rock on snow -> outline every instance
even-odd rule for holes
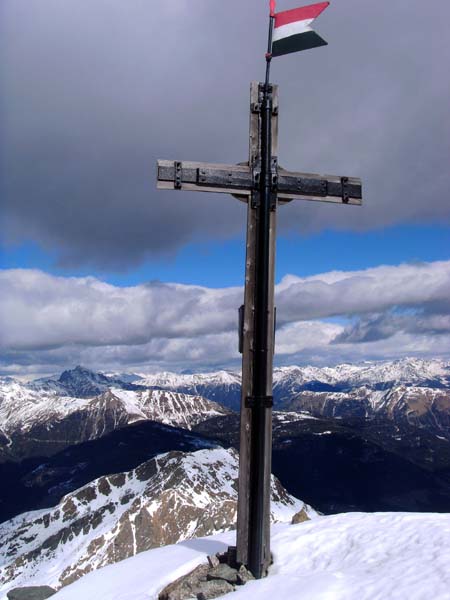
[[[238,600],[245,597],[266,600],[277,598],[306,600],[450,600],[450,514],[386,513],[348,513],[317,518],[309,522],[296,525],[274,525],[272,531],[272,545],[275,561],[266,579],[250,582],[232,594],[232,598]],[[235,541],[233,532],[187,541],[180,544],[152,550],[92,573],[63,589],[54,596],[56,600],[153,600],[164,586],[206,560],[206,555],[223,550]]]

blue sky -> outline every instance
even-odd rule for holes
[[[279,236],[277,242],[277,282],[286,274],[293,274],[303,277],[334,270],[358,270],[381,265],[397,265],[401,263],[450,260],[450,227],[438,225],[388,227],[362,233],[326,231],[315,234]],[[219,288],[223,287],[243,285],[245,252],[245,230],[240,237],[223,242],[189,243],[174,256],[154,261],[148,261],[138,268],[119,273],[92,269],[70,269],[57,267],[57,254],[45,252],[36,244],[24,244],[17,248],[3,248],[2,259],[2,268],[36,268],[60,276],[83,276],[92,275],[118,286],[136,285],[148,281],[175,282]],[[289,211],[290,206],[284,206],[280,210]]]

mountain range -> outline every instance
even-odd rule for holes
[[[57,375],[25,383],[13,378],[0,378],[0,524],[0,575],[8,587],[39,582],[58,587],[81,577],[84,573],[159,545],[231,528],[235,520],[240,391],[240,373],[225,371],[195,374],[100,374],[80,366]],[[272,480],[274,520],[289,520],[295,512],[304,510],[304,518],[315,515],[299,498],[323,513],[355,511],[450,511],[450,362],[406,359],[400,361],[320,368],[314,367],[281,367],[274,370],[273,471],[280,481]]]
[[[189,429],[208,416],[229,414],[229,409],[199,396],[192,396],[167,390],[158,390],[135,386],[98,374],[78,366],[71,371],[64,371],[59,379],[42,379],[26,384],[10,378],[0,379],[0,463],[10,460],[21,460],[34,456],[50,456],[73,444],[95,439],[129,424],[140,421],[154,421],[165,424]]]
[[[450,389],[450,362],[442,360],[427,360],[408,358],[394,361],[380,362],[366,362],[359,364],[342,364],[334,367],[292,366],[274,368],[273,379],[273,391],[275,407],[281,408],[302,391],[345,392],[364,387],[373,391],[390,389],[399,386],[412,386],[439,389]],[[211,373],[181,374],[166,372],[149,375],[136,375],[136,383],[158,389],[168,389],[191,394],[198,394],[234,409],[239,409],[241,380],[240,372],[221,371]]]
[[[450,485],[450,362],[439,360],[404,359],[399,361],[328,367],[279,367],[274,370],[274,404],[280,411],[274,415],[274,469],[290,491],[305,498],[324,512],[362,508],[377,510],[399,508],[414,510],[446,509],[446,490]],[[35,380],[27,384],[6,377],[0,382],[0,471],[9,474],[11,492],[0,497],[0,513],[11,515],[11,507],[24,505],[16,500],[33,470],[39,467],[47,474],[63,467],[65,449],[84,448],[83,443],[106,438],[105,447],[95,452],[106,452],[110,457],[102,467],[112,472],[117,468],[108,435],[120,431],[123,438],[132,439],[136,430],[128,426],[138,423],[159,423],[188,430],[194,428],[199,436],[213,439],[220,444],[238,447],[237,433],[239,418],[230,408],[240,401],[240,375],[228,371],[194,374],[161,373],[153,375],[96,373],[81,366],[57,376]],[[288,448],[299,459],[309,452],[314,456],[314,469],[304,466],[299,476],[287,472],[277,457]],[[179,434],[167,434],[164,450],[182,449]],[[41,486],[29,486],[29,499],[40,503],[45,495]],[[361,485],[354,490],[350,484],[353,464],[365,467],[358,476]],[[330,471],[327,480],[334,486],[333,498],[326,498],[327,486],[321,483],[320,473]],[[94,469],[81,472],[76,465],[86,463],[85,456],[71,467],[77,473],[99,476],[103,472]],[[391,474],[383,484],[382,473],[377,474],[378,465]],[[339,472],[339,479],[350,482],[345,486],[335,486],[333,482]],[[368,493],[370,481],[380,481],[374,493]],[[409,480],[420,493],[407,495]],[[79,486],[88,482],[77,475],[72,478]],[[52,456],[60,466],[54,467],[44,459]],[[149,455],[140,454],[141,461],[154,455],[149,448]],[[122,468],[135,468],[137,463],[129,463]],[[35,496],[33,489],[43,491]],[[56,490],[61,483],[54,482]]]

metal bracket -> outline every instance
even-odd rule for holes
[[[256,114],[261,112],[261,102],[253,102],[255,103],[251,103],[251,112],[255,114],[256,112]]]
[[[341,177],[342,201],[346,204],[350,201],[349,200],[350,195],[348,185],[348,177]]]
[[[256,209],[259,207],[260,203],[260,193],[258,190],[254,190],[251,194],[251,205],[252,209]]]
[[[244,321],[245,305],[241,305],[239,309],[239,320],[238,324],[239,344],[239,353],[243,354],[244,338]]]
[[[245,400],[245,404],[246,408],[254,408],[258,407],[267,408],[273,408],[273,396],[247,396]]]
[[[182,162],[180,161],[174,161],[174,189],[181,189],[182,187]]]
[[[271,187],[270,210],[276,210],[277,204],[278,179],[278,160],[276,156],[273,156],[271,162]]]
[[[259,114],[261,111],[263,96],[263,90],[264,84],[260,83],[258,90],[258,101],[250,104],[251,113],[255,114]],[[278,104],[275,104],[272,109],[272,115],[277,117],[279,109]],[[273,88],[271,84],[269,87],[269,94],[273,96]]]
[[[253,209],[258,209],[260,202],[260,193],[261,171],[261,165],[259,159],[254,162],[252,169],[252,186],[251,201],[251,205]]]

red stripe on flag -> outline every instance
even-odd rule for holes
[[[329,6],[330,2],[321,2],[315,4],[285,11],[275,14],[275,27],[279,27],[290,23],[307,19],[314,19]]]
[[[275,15],[276,5],[276,1],[274,0],[270,0],[270,16],[274,16]]]

